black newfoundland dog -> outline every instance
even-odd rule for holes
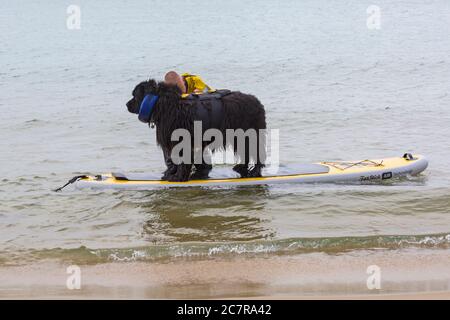
[[[200,179],[207,178],[212,167],[208,161],[203,160],[201,164],[194,164],[193,160],[188,163],[175,164],[171,157],[172,150],[179,141],[172,141],[172,133],[177,129],[187,129],[191,134],[193,147],[194,127],[194,121],[201,121],[203,133],[208,129],[218,129],[223,135],[223,146],[210,151],[224,150],[232,145],[235,154],[241,161],[232,168],[243,177],[259,177],[265,161],[265,139],[263,135],[257,134],[256,158],[250,151],[250,139],[245,139],[245,148],[237,148],[238,141],[226,141],[226,130],[230,129],[246,131],[253,128],[257,133],[266,128],[265,112],[264,107],[257,98],[252,95],[224,90],[219,90],[215,93],[193,94],[188,97],[182,97],[180,89],[176,86],[150,80],[139,83],[132,92],[133,98],[126,105],[129,112],[139,114],[140,120],[156,126],[156,137],[158,145],[162,148],[167,169],[161,179],[171,181],[186,181],[190,179]],[[147,104],[150,98],[151,112],[146,114],[147,118],[143,120],[141,116],[143,105]],[[211,141],[202,142],[202,148],[207,148]]]

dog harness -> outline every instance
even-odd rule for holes
[[[190,108],[195,108],[195,121],[202,121],[202,127],[204,131],[210,128],[219,128],[222,122],[223,114],[223,105],[222,98],[232,92],[224,89],[222,90],[217,90],[211,93],[205,93],[199,94],[193,93],[182,98],[180,102]],[[152,94],[147,94],[144,98],[140,106],[138,118],[141,122],[150,123],[152,114],[156,104],[158,102],[159,96]]]
[[[205,130],[212,128],[220,129],[220,128],[224,114],[223,111],[223,105],[222,98],[232,92],[229,90],[217,90],[213,93],[209,93],[197,94],[193,93],[186,97],[180,101],[184,104],[188,104],[190,108],[195,108],[195,121],[202,121],[202,129]]]

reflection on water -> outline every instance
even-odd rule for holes
[[[155,243],[201,241],[236,241],[266,239],[275,235],[268,224],[263,210],[268,200],[268,186],[253,186],[251,187],[241,187],[229,189],[204,189],[200,188],[178,189],[171,189],[156,191],[148,197],[148,201],[141,203],[141,209],[147,213],[145,222],[143,226],[143,237]]]

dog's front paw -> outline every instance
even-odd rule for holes
[[[188,181],[189,177],[189,174],[187,174],[182,170],[178,169],[176,173],[168,176],[167,180],[171,182],[183,182]]]
[[[259,167],[255,167],[251,169],[248,173],[247,177],[262,177],[261,168]]]
[[[162,175],[161,180],[168,180],[170,176],[174,175],[175,173],[176,175],[176,167],[174,166],[169,167],[168,169],[163,172],[163,177]]]
[[[208,164],[203,164],[201,165],[197,165],[196,164],[194,173],[191,174],[190,179],[191,180],[200,180],[207,179],[209,178],[209,174],[212,169],[212,165]]]
[[[177,170],[171,174],[167,175],[167,180],[173,182],[181,182],[188,181],[191,171],[192,166],[190,165],[180,164],[182,165],[178,165],[174,168]]]
[[[174,175],[172,175],[167,178],[168,181],[173,182],[183,182],[188,181],[188,177],[180,176],[176,174]]]
[[[196,171],[191,175],[190,179],[193,180],[204,180],[209,178],[209,170],[199,170],[201,171]]]

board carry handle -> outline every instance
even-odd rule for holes
[[[415,159],[411,153],[405,153],[403,156],[403,158],[407,160],[408,161],[415,160]]]

